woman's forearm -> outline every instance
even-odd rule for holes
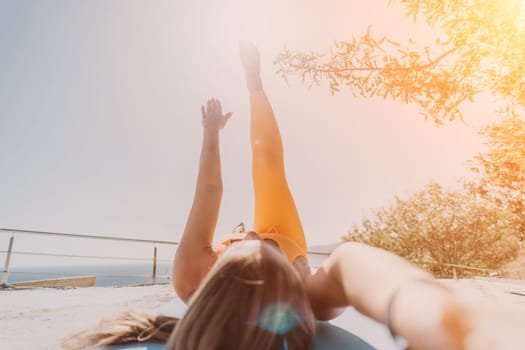
[[[395,333],[407,339],[411,349],[459,349],[460,334],[452,334],[450,327],[447,323],[451,315],[456,313],[454,298],[448,290],[432,280],[429,274],[415,267],[400,257],[384,250],[357,243],[347,243],[337,248],[334,252],[312,277],[312,281],[306,286],[316,311],[322,316],[328,315],[339,307],[352,306],[365,315],[385,324],[389,324]]]
[[[202,190],[209,190],[211,186],[212,188],[222,193],[222,186],[221,165],[219,145],[219,129],[212,127],[205,127],[203,130],[203,139],[201,153],[200,157],[199,172],[197,180],[197,191]]]
[[[404,259],[390,252],[377,248],[357,243],[353,243],[342,246],[335,260],[338,267],[334,270],[344,290],[348,302],[361,312],[389,326],[392,332],[406,339],[411,350],[456,350],[463,349],[464,338],[468,330],[459,305],[456,298],[450,290],[438,281],[434,280],[430,274],[414,266]]]
[[[330,267],[332,276],[340,283],[344,291],[346,301],[360,311],[381,322],[386,322],[385,317],[390,299],[394,292],[405,283],[414,279],[431,278],[429,274],[415,267],[400,257],[385,250],[358,243],[348,243],[341,246],[334,252]]]
[[[306,286],[314,306],[321,306],[317,309],[322,311],[322,318],[329,318],[330,312],[326,315],[326,310],[340,308],[348,306],[353,306],[364,314],[381,322],[385,322],[386,309],[389,298],[402,281],[419,276],[427,276],[425,273],[413,267],[402,259],[392,254],[382,250],[358,243],[345,243],[337,248],[316,272],[308,282]]]

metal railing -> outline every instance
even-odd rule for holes
[[[179,245],[178,241],[155,240],[126,238],[114,236],[107,236],[83,234],[50,232],[43,231],[2,228],[0,231],[0,235],[5,234],[11,235],[7,250],[0,250],[0,254],[6,254],[0,285],[7,286],[10,270],[10,263],[12,255],[44,256],[49,257],[70,258],[93,259],[99,259],[119,261],[134,261],[141,262],[152,261],[152,272],[150,276],[140,275],[126,275],[104,274],[96,274],[100,277],[127,278],[146,278],[150,277],[154,284],[157,277],[157,262],[171,262],[171,259],[159,259],[157,256],[157,245]],[[90,255],[74,254],[63,254],[22,250],[13,250],[13,243],[16,235],[37,235],[49,237],[72,238],[128,242],[148,244],[154,244],[152,258],[143,258],[115,256]],[[73,274],[67,273],[43,272],[30,271],[19,271],[11,273],[22,274],[63,276],[70,276],[87,275],[80,273]],[[311,257],[317,256],[325,258],[329,256],[329,253],[313,251],[308,251],[308,255]],[[159,276],[168,278],[170,276]]]
[[[125,261],[146,262],[151,261],[152,265],[152,271],[150,275],[127,275],[105,274],[97,274],[97,276],[111,278],[151,278],[152,283],[155,283],[157,278],[169,278],[169,276],[157,276],[157,262],[171,262],[173,259],[160,259],[157,255],[157,245],[171,245],[175,246],[180,243],[176,241],[141,239],[128,238],[113,236],[106,236],[82,234],[64,233],[14,229],[0,229],[0,236],[3,234],[11,235],[7,250],[0,250],[0,254],[2,253],[6,254],[3,271],[0,282],[0,286],[5,286],[8,282],[10,263],[12,255],[18,255],[41,256],[67,258],[92,259],[100,259],[116,261]],[[144,244],[153,244],[153,254],[151,258],[126,257],[122,256],[89,255],[77,254],[62,254],[21,250],[21,251],[13,250],[13,244],[15,235],[37,235],[49,237],[55,237],[79,239],[101,240],[139,243]],[[486,274],[490,272],[508,273],[518,271],[520,280],[522,277],[519,269],[491,269],[460,265],[432,262],[425,262],[419,261],[414,263],[421,265],[437,265],[446,266],[452,268],[454,272],[454,277],[456,278],[456,269],[475,271]],[[31,271],[18,271],[13,273],[21,274],[67,276],[76,276],[85,274],[52,273]],[[317,256],[321,259],[328,257],[330,253],[309,250],[307,253],[310,258]],[[313,268],[317,267],[314,262]]]
[[[147,278],[151,277],[152,283],[155,283],[157,277],[168,277],[166,276],[157,276],[157,263],[163,261],[171,261],[171,259],[159,259],[157,256],[157,245],[178,245],[180,242],[173,241],[159,240],[137,239],[112,236],[106,236],[82,234],[64,233],[12,229],[0,229],[0,235],[5,234],[10,235],[8,247],[6,251],[0,251],[6,254],[2,276],[0,282],[0,286],[6,286],[8,283],[10,263],[12,255],[21,255],[46,256],[68,258],[95,259],[100,259],[126,261],[152,261],[152,272],[150,276],[138,275],[98,275],[104,277],[137,278]],[[60,254],[30,251],[17,251],[13,250],[13,244],[15,235],[37,235],[49,237],[55,237],[81,239],[102,240],[139,243],[146,244],[153,244],[153,258],[120,257],[116,256],[87,255],[73,254]],[[53,273],[31,272],[16,272],[23,274],[31,274],[36,275],[40,274],[62,276],[71,276],[80,274]]]

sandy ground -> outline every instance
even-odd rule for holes
[[[171,285],[157,285],[153,286],[121,287],[98,287],[71,289],[41,288],[14,290],[0,290],[0,349],[32,349],[53,350],[60,349],[60,342],[63,337],[70,333],[98,323],[101,318],[110,316],[120,310],[127,308],[151,310],[158,307],[173,299],[175,295]]]
[[[109,316],[125,308],[152,310],[167,303],[175,297],[171,285],[116,287],[99,287],[72,289],[42,288],[0,290],[0,349],[60,349],[60,340],[66,335],[77,330],[94,325],[102,318]],[[521,293],[525,294],[525,283],[514,282],[478,280],[445,281],[445,283],[457,291],[459,295],[472,301],[479,300],[484,303],[503,308],[507,308],[525,314],[525,296],[517,295]],[[390,342],[388,332],[383,328],[350,309],[333,322],[336,324],[350,330],[379,348],[384,350],[395,349]]]

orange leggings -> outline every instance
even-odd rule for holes
[[[250,100],[251,108],[251,135],[252,157],[252,172],[255,200],[254,230],[259,233],[277,233],[295,242],[302,254],[306,257],[307,247],[302,225],[296,207],[295,203],[287,183],[285,173],[282,141],[274,114],[266,94],[262,91],[251,92]],[[289,258],[292,253],[284,251]],[[286,249],[285,244],[280,244],[282,249]]]

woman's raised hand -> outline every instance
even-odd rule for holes
[[[218,130],[222,129],[226,124],[229,119],[233,113],[229,112],[223,115],[222,110],[221,102],[217,99],[212,98],[207,101],[206,108],[203,104],[201,107],[202,120],[202,124],[204,128],[214,128]]]

